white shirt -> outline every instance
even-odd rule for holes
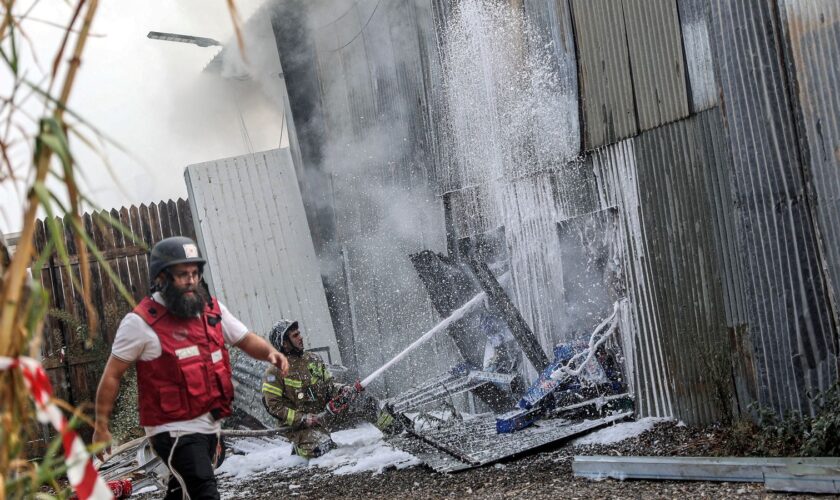
[[[162,352],[159,339],[151,327],[138,315],[132,312],[123,318],[117,330],[111,352],[113,356],[125,362],[148,361],[158,358]],[[214,420],[208,412],[194,419],[169,423],[157,426],[150,426],[144,427],[147,437],[163,432],[169,432],[182,434],[193,433],[216,434],[221,428],[220,421]],[[226,308],[220,301],[219,306],[221,313],[223,336],[226,344],[233,346],[240,342],[250,330]],[[152,297],[158,303],[164,305],[164,301],[160,293],[156,292]]]

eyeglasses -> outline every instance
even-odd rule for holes
[[[182,271],[171,273],[174,279],[179,282],[183,282],[198,281],[201,279],[202,273],[196,270],[185,270]]]

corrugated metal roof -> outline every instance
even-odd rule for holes
[[[690,89],[691,111],[695,113],[712,107],[718,104],[717,87],[712,59],[709,35],[709,0],[678,0],[678,4],[683,43]]]
[[[208,264],[206,272],[215,293],[231,312],[255,332],[264,335],[276,321],[282,318],[300,319],[308,348],[328,346],[332,362],[340,362],[341,358],[337,345],[314,250],[289,149],[282,149],[187,166],[185,177],[198,240]],[[234,359],[237,405],[245,408],[269,426],[275,422],[262,408],[259,381],[266,365],[237,354]]]
[[[685,75],[685,65],[678,11],[675,0],[622,0],[625,24],[639,129],[646,130],[688,116],[688,102]]]
[[[727,128],[733,157],[732,184],[744,271],[744,292],[748,299],[749,335],[755,348],[760,401],[779,410],[793,409],[807,413],[814,411],[813,402],[807,395],[826,389],[837,378],[837,359],[826,278],[823,273],[814,220],[803,180],[803,171],[791,113],[792,105],[780,48],[783,42],[778,37],[781,31],[774,4],[767,2],[737,2],[713,0],[711,14],[713,52],[721,87]]]
[[[797,2],[786,0],[780,3],[786,27],[786,45],[793,62],[789,67],[796,98],[796,116],[802,136],[803,158],[811,175],[811,185],[817,197],[814,207],[820,226],[824,256],[827,261],[835,299],[840,299],[840,213],[840,113],[840,19],[840,3],[835,0],[815,0],[807,2]]]
[[[591,149],[612,143],[635,134],[637,130],[632,81],[630,74],[630,59],[626,42],[627,38],[621,3],[612,0],[571,0],[578,56],[579,84],[583,121],[583,141],[585,149]]]

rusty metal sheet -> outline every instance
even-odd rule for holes
[[[716,61],[733,160],[731,177],[737,226],[745,274],[744,289],[748,302],[749,331],[755,349],[760,402],[780,411],[795,410],[808,414],[815,411],[814,402],[808,395],[827,389],[837,376],[836,333],[832,325],[829,289],[818,242],[817,225],[805,179],[805,171],[796,135],[790,89],[785,73],[782,27],[775,2],[736,2],[713,0],[711,9],[713,53]]]
[[[780,9],[786,33],[785,44],[793,64],[788,65],[790,78],[794,91],[795,116],[803,150],[802,158],[811,177],[810,183],[816,198],[813,206],[819,225],[822,249],[833,288],[835,315],[837,315],[840,296],[840,207],[840,106],[840,4],[833,0],[815,0],[807,2],[780,1]]]
[[[635,134],[637,130],[632,81],[630,73],[630,57],[626,43],[627,37],[621,3],[614,0],[572,0],[571,5],[575,29],[578,57],[579,91],[582,108],[584,149],[591,149],[616,142]]]
[[[639,130],[646,130],[688,116],[688,102],[685,75],[685,63],[678,11],[675,0],[622,0],[633,87]]]
[[[639,412],[645,415],[667,415],[698,423],[716,421],[730,410],[718,395],[730,392],[729,324],[740,321],[744,299],[738,279],[740,272],[737,249],[733,245],[732,205],[728,196],[729,183],[726,177],[730,164],[718,109],[713,109],[690,118],[645,132],[635,138],[594,152],[592,156],[602,207],[619,206],[621,217],[623,258],[627,294],[632,304],[629,320],[632,337],[623,343],[632,356],[633,368],[630,373]]]

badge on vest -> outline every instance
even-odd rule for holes
[[[223,357],[222,352],[221,350],[216,350],[211,353],[211,359],[213,363],[215,363],[221,361]]]
[[[179,360],[188,358],[199,355],[199,350],[197,346],[193,345],[193,346],[186,347],[175,350],[175,353]]]

